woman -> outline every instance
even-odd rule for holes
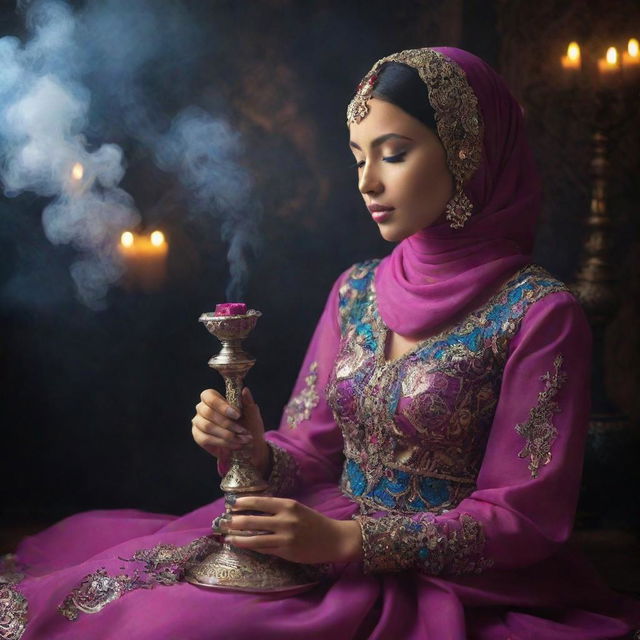
[[[258,469],[270,480],[275,497],[240,497],[234,510],[256,509],[267,515],[237,515],[218,523],[233,544],[303,563],[331,563],[331,576],[307,593],[286,597],[213,592],[182,581],[183,566],[206,547],[211,520],[223,511],[222,499],[181,517],[127,510],[87,512],[73,516],[22,542],[5,567],[3,638],[104,638],[167,639],[260,638],[547,639],[623,638],[640,625],[640,605],[609,590],[577,552],[564,544],[570,535],[578,494],[589,411],[590,332],[582,308],[563,283],[530,260],[541,191],[525,137],[520,108],[496,73],[477,57],[453,47],[403,51],[378,61],[360,84],[347,112],[351,148],[356,159],[359,189],[383,238],[398,244],[389,256],[352,265],[334,283],[278,430],[265,432],[259,409],[245,387],[242,418],[214,390],[204,390],[191,425],[195,441],[216,457],[222,474],[230,448],[247,446]],[[233,535],[248,528],[272,531],[259,537]]]

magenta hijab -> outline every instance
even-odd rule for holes
[[[462,69],[478,101],[484,127],[481,163],[464,185],[464,191],[473,204],[473,213],[462,229],[453,229],[443,215],[434,224],[401,241],[379,265],[375,276],[378,310],[385,325],[399,335],[423,338],[435,334],[478,306],[515,272],[530,262],[541,198],[541,186],[526,137],[521,107],[511,94],[502,78],[485,62],[471,53],[453,47],[433,47]]]

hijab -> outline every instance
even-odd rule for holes
[[[374,275],[378,310],[385,325],[399,335],[423,338],[436,333],[478,306],[513,274],[531,261],[536,226],[541,200],[541,186],[526,137],[522,110],[502,79],[487,63],[471,53],[452,47],[435,47],[402,51],[379,60],[361,82],[347,112],[347,121],[355,117],[366,117],[366,100],[375,86],[381,65],[391,60],[414,67],[427,86],[427,94],[435,115],[438,134],[446,150],[449,166],[473,211],[462,228],[453,228],[444,217],[397,244],[391,254],[382,259]]]

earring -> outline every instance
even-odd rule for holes
[[[473,205],[462,189],[462,182],[456,181],[456,192],[446,206],[446,218],[450,223],[450,227],[456,229],[464,227],[466,220],[471,216],[473,209]]]

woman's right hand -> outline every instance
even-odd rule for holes
[[[249,389],[244,387],[241,396],[243,414],[241,417],[219,392],[209,388],[201,392],[200,401],[196,406],[196,414],[192,419],[192,434],[195,442],[209,453],[225,463],[233,449],[238,449],[245,446],[251,449],[252,462],[265,478],[268,474],[270,454],[268,446],[264,438],[264,426],[259,407],[254,401]]]

